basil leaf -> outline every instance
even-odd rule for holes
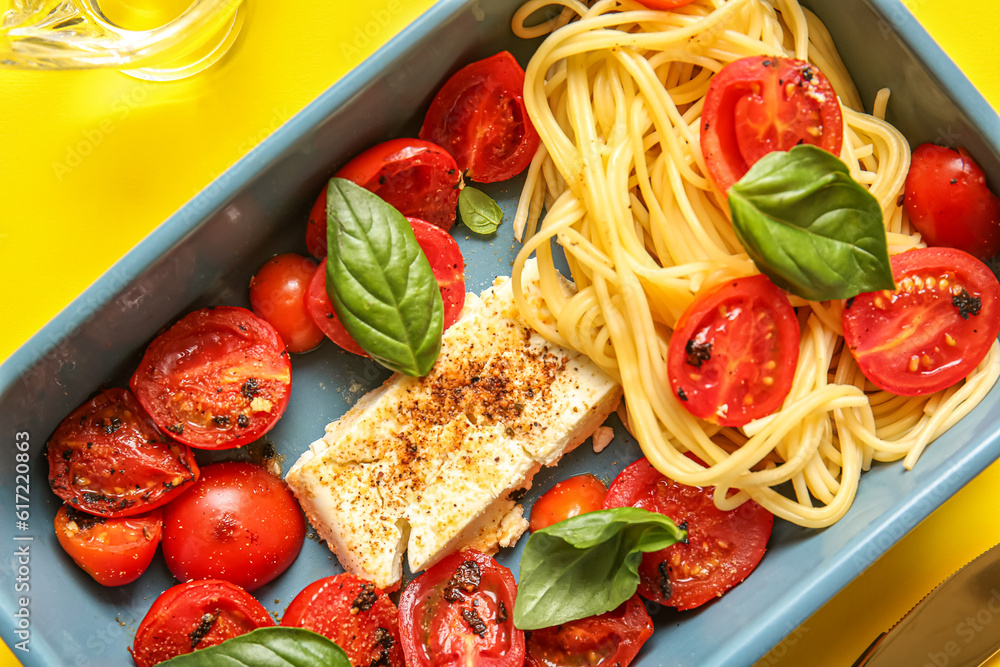
[[[328,229],[327,290],[337,314],[348,333],[371,357],[391,370],[414,376],[426,376],[439,354],[443,327],[443,304],[439,287],[429,263],[404,216],[376,195],[346,179],[334,178],[329,181],[327,203]]]
[[[520,580],[514,608],[514,625],[521,629],[530,630],[548,627],[612,610],[633,596],[639,583],[638,567],[643,553],[661,550],[685,538],[686,534],[664,515],[634,507],[621,507],[580,514],[531,534],[523,552],[520,567]]]
[[[322,635],[300,628],[275,626],[256,629],[248,633],[231,638],[219,644],[176,657],[160,664],[172,667],[312,667],[317,664],[331,667],[352,667],[346,653],[335,643]]]
[[[463,224],[476,234],[487,235],[495,233],[503,218],[503,211],[492,198],[484,192],[473,187],[466,186],[460,192],[458,201],[459,211]]]
[[[831,153],[812,145],[800,145],[786,152],[772,152],[760,159],[728,192],[730,210],[736,234],[758,269],[780,287],[803,298],[816,301],[848,298],[863,292],[894,288],[881,207],[869,191],[850,177],[847,166]]]

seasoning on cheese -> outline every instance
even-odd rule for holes
[[[549,343],[520,320],[508,279],[500,279],[479,298],[469,294],[462,316],[444,335],[441,354],[428,376],[421,378],[396,375],[362,398],[343,417],[327,426],[324,437],[314,442],[286,475],[310,522],[348,570],[385,588],[400,580],[404,550],[411,572],[419,572],[460,547],[471,546],[490,553],[514,543],[528,526],[515,500],[541,466],[555,465],[563,454],[583,442],[619,403],[621,387],[583,355]],[[529,298],[538,273],[532,262],[524,272]]]

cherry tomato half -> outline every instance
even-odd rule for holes
[[[400,636],[407,665],[411,667],[440,667],[473,665],[485,667],[522,667],[525,654],[524,633],[513,626],[513,605],[516,593],[516,586],[512,573],[489,556],[477,551],[468,549],[450,555],[413,580],[404,590],[400,598]]]
[[[349,180],[371,191],[393,206],[404,215],[419,218],[448,231],[455,222],[459,191],[461,187],[461,173],[452,155],[441,146],[421,139],[401,138],[387,141],[363,152],[346,164],[335,176]],[[327,188],[323,187],[310,213],[306,235],[307,250],[318,259],[327,256]]]
[[[605,503],[605,508],[631,506],[662,513],[687,531],[687,539],[663,550],[644,554],[639,568],[640,582],[637,593],[648,599],[682,610],[695,608],[719,596],[745,579],[763,557],[773,524],[773,515],[754,501],[748,501],[735,510],[723,512],[714,505],[712,487],[691,487],[674,482],[661,474],[643,457],[625,468],[611,484]]]
[[[295,253],[284,253],[272,257],[262,266],[251,280],[249,290],[251,309],[255,314],[269,322],[280,335],[288,351],[294,353],[306,352],[318,346],[324,339],[323,331],[316,326],[306,307],[305,296],[308,286],[316,267],[316,262]]]
[[[178,580],[223,579],[252,591],[270,581],[286,570],[296,558],[304,541],[306,529],[303,514],[286,483],[257,465],[243,462],[224,462],[204,466],[201,478],[188,492],[164,508],[163,554],[170,570]]]
[[[711,178],[720,191],[724,192],[745,174],[756,161],[771,151],[786,151],[800,143],[809,143],[839,156],[843,137],[843,121],[838,99],[825,75],[807,62],[790,58],[771,56],[751,56],[731,62],[713,76],[706,94],[702,115],[700,140],[702,152]]]
[[[1000,284],[988,266],[963,251],[950,248],[925,248],[911,250],[890,258],[896,290],[864,293],[848,301],[843,313],[844,341],[867,379],[883,390],[902,395],[921,395],[935,392],[953,385],[971,373],[986,355],[1000,331]]]
[[[162,512],[157,508],[146,514],[117,518],[107,518],[81,512],[64,503],[56,514],[54,528],[59,543],[71,558],[85,571],[99,583],[106,586],[116,586],[131,583],[140,577],[152,560],[161,538],[162,526]]]
[[[485,183],[503,181],[517,175],[528,166],[540,143],[540,139],[528,116],[523,99],[524,71],[509,52],[504,51],[462,68],[448,79],[432,101],[419,134],[420,138],[440,144],[453,155],[460,169],[472,180]]]
[[[239,587],[226,581],[204,580],[180,584],[167,590],[156,599],[137,629],[131,653],[137,667],[149,667],[174,657],[219,644],[227,639],[244,634],[260,627],[268,627],[276,625],[265,608],[251,595]]]
[[[109,517],[120,517],[144,513],[167,502],[181,493],[198,478],[199,469],[191,449],[169,439],[157,426],[132,393],[125,389],[113,388],[101,393],[75,410],[60,423],[47,444],[50,485],[55,494],[77,509],[93,514]]]
[[[762,274],[724,282],[699,295],[682,315],[670,340],[668,351],[668,372],[673,391],[687,410],[697,417],[726,426],[739,426],[772,413],[781,406],[791,387],[798,358],[800,331],[796,315],[785,294]]]
[[[443,329],[447,330],[459,318],[465,302],[464,259],[457,243],[452,236],[438,227],[413,217],[407,217],[419,245],[427,257],[440,289],[444,307]],[[326,263],[324,259],[316,269],[308,287],[306,297],[306,307],[315,324],[332,340],[347,351],[363,356],[368,355],[349,335],[337,315],[326,289]]]
[[[567,667],[581,665],[597,667],[627,667],[634,659],[643,645],[653,633],[653,623],[640,597],[636,594],[615,610],[556,626],[532,631],[526,640],[526,667]]]
[[[530,517],[530,530],[534,532],[545,528],[555,523],[580,514],[601,509],[607,492],[605,485],[596,477],[590,474],[582,474],[560,481],[542,495],[532,506]]]
[[[957,248],[981,259],[988,259],[1000,251],[1000,200],[989,188],[982,170],[964,148],[953,149],[931,144],[923,144],[914,151],[906,181],[904,203],[907,214],[928,245]]]
[[[319,580],[309,585],[294,598],[282,618],[281,625],[308,629],[323,635],[332,640],[346,652],[352,665],[395,667],[402,667],[404,663],[399,637],[397,608],[384,592],[372,583],[349,573],[343,573]]]
[[[235,307],[216,307],[202,309],[188,314],[150,344],[129,383],[135,395],[160,428],[172,433],[174,438],[191,446],[208,449],[234,448],[249,443],[267,433],[284,413],[291,392],[291,363],[283,342],[272,326],[246,309]]]

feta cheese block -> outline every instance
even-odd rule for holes
[[[472,546],[488,553],[515,542],[528,526],[512,493],[530,486],[532,476],[543,465],[554,465],[563,454],[583,442],[619,404],[621,387],[583,354],[551,344],[528,327],[519,316],[509,279],[500,278],[480,297],[469,294],[460,319],[444,333],[440,355],[428,376],[419,379],[397,374],[366,395],[341,418],[328,425],[324,436],[311,444],[287,474],[287,480],[315,530],[324,538],[345,569],[386,589],[401,580],[403,551],[407,551],[409,570],[419,572],[460,547]],[[522,273],[527,298],[537,297],[538,268],[532,260]]]

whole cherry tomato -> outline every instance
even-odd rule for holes
[[[204,466],[200,480],[189,491],[164,509],[163,554],[171,572],[181,581],[201,579],[224,579],[251,591],[269,582],[287,569],[296,558],[304,541],[306,531],[304,515],[286,483],[257,465],[241,462],[224,462]]]
[[[928,245],[952,247],[984,260],[993,257],[1000,249],[1000,200],[989,188],[983,171],[964,148],[953,149],[931,144],[922,144],[913,152],[905,186],[904,206],[910,219]]]
[[[607,492],[605,485],[596,477],[590,473],[571,477],[559,482],[541,496],[532,506],[530,517],[530,530],[534,532],[571,517],[587,512],[601,509]]]
[[[323,331],[318,328],[306,308],[305,295],[316,266],[316,262],[295,253],[284,253],[272,257],[258,271],[251,280],[249,289],[251,308],[254,313],[267,321],[277,330],[289,352],[295,353],[306,352],[318,346],[324,339]]]

